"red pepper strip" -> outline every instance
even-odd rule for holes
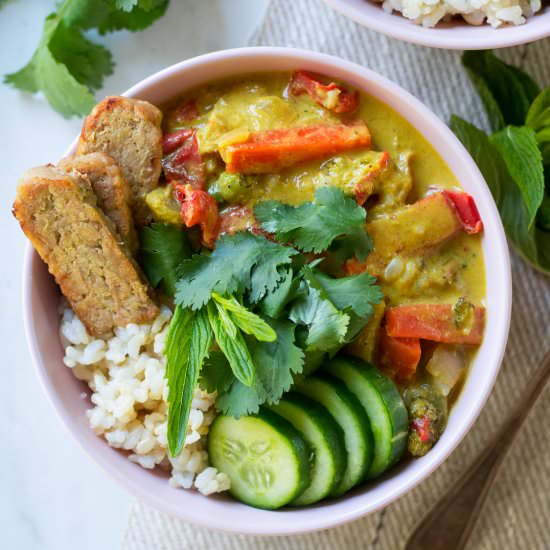
[[[387,310],[385,317],[387,334],[395,338],[417,338],[425,340],[448,343],[479,345],[483,337],[485,318],[485,307],[474,307],[471,320],[466,326],[459,326],[456,322],[455,313],[451,304],[414,304],[394,307]]]
[[[184,129],[169,133],[165,133],[162,138],[162,145],[163,155],[167,155],[173,152],[184,144],[194,133],[194,129]]]
[[[191,227],[199,224],[201,231],[203,245],[209,248],[213,248],[213,245],[218,235],[219,219],[217,204],[213,197],[206,192],[195,188],[188,184],[177,184],[175,188],[177,200],[182,203],[181,214],[183,220],[186,227]]]
[[[246,141],[229,145],[220,151],[225,162],[227,172],[231,173],[250,174],[276,172],[280,170],[304,162],[324,158],[342,152],[362,148],[370,148],[371,138],[370,133],[364,121],[358,121],[353,124],[347,125],[319,125],[262,131],[252,133]]]
[[[431,440],[432,438],[430,431],[430,427],[431,423],[430,419],[425,415],[421,418],[414,419],[410,426],[416,431],[422,443],[425,443]]]
[[[406,382],[414,375],[421,357],[421,347],[419,338],[395,338],[389,335],[384,327],[380,330],[379,353],[379,363],[383,370],[389,373],[397,382]]]
[[[173,114],[174,120],[178,123],[187,123],[191,122],[196,119],[200,116],[200,111],[198,107],[197,103],[195,99],[191,99],[176,108]]]
[[[359,93],[356,91],[350,91],[342,86],[332,82],[326,85],[321,82],[311,74],[301,70],[295,72],[292,76],[289,87],[289,92],[293,95],[307,94],[317,103],[328,110],[338,113],[348,113],[353,111],[359,106]]]
[[[163,151],[166,153],[162,160],[162,165],[165,177],[169,181],[173,180],[182,181],[191,184],[194,188],[201,189],[204,187],[205,179],[205,168],[200,153],[195,129],[185,129],[163,135]]]
[[[470,234],[477,234],[483,230],[483,224],[473,197],[466,193],[444,190],[443,195],[455,209],[465,231]]]

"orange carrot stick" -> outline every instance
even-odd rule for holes
[[[229,145],[219,150],[225,163],[227,172],[232,173],[250,174],[275,172],[303,162],[325,158],[345,151],[370,147],[371,141],[370,133],[366,125],[362,120],[349,125],[316,125],[283,129],[269,130],[252,133],[246,141]]]

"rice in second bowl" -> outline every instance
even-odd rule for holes
[[[486,22],[493,27],[497,27],[507,24],[519,25],[525,23],[527,18],[532,16],[541,9],[541,0],[382,0],[382,7],[387,12],[398,11],[405,17],[426,27],[432,27],[459,14],[470,25],[480,25]]]
[[[111,446],[129,452],[128,459],[149,470],[158,466],[171,473],[170,484],[175,487],[195,488],[205,495],[229,489],[229,478],[209,465],[206,447],[206,438],[211,424],[216,415],[214,404],[216,396],[196,388],[192,402],[184,448],[177,457],[171,457],[168,451],[167,432],[167,408],[166,399],[168,390],[164,375],[165,367],[164,342],[172,312],[164,306],[152,324],[132,324],[115,330],[115,334],[106,339],[95,339],[89,336],[84,326],[71,309],[62,304],[61,339],[65,351],[64,362],[73,372],[76,377],[87,383],[92,392],[90,398],[93,406],[87,413],[91,428]]]

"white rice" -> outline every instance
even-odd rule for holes
[[[401,13],[405,17],[414,21],[418,24],[431,28],[441,21],[447,20],[454,16],[459,15],[468,23],[472,25],[480,25],[486,22],[495,28],[505,24],[519,25],[525,23],[526,19],[541,9],[541,0],[380,0],[384,10],[389,13],[395,10]]]
[[[215,396],[195,388],[183,451],[175,458],[171,457],[167,449],[167,387],[164,377],[165,367],[164,342],[171,313],[168,308],[163,307],[158,317],[150,324],[139,325],[133,324],[115,330],[115,334],[105,339],[93,339],[88,335],[84,326],[71,309],[64,304],[61,308],[62,319],[60,328],[62,344],[65,350],[64,364],[73,370],[75,377],[86,382],[92,391],[91,400],[94,406],[87,413],[90,425],[97,435],[104,437],[110,446],[128,451],[128,459],[149,470],[158,466],[171,472],[170,484],[174,487],[189,489],[194,487],[205,495],[229,489],[229,477],[209,466],[206,448],[206,436],[216,413],[214,408]]]

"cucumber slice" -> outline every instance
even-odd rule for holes
[[[300,506],[314,503],[328,496],[340,483],[346,467],[347,459],[345,448],[344,435],[340,427],[329,413],[320,405],[314,401],[295,392],[286,393],[277,405],[271,406],[271,409],[285,418],[300,432],[313,451],[311,481],[303,493],[291,502],[292,505]]]
[[[326,408],[343,430],[348,461],[347,466],[340,483],[332,492],[330,496],[341,496],[357,484],[365,479],[373,459],[374,442],[368,416],[357,398],[346,386],[341,380],[327,374],[320,374],[309,378],[303,383],[296,387],[296,391],[314,400]]]
[[[310,473],[309,450],[306,443],[298,431],[285,419],[269,410],[261,408],[258,415],[242,417],[238,419],[222,415],[217,416],[210,429],[208,439],[208,448],[210,463],[220,471],[227,474],[231,482],[230,492],[240,501],[259,508],[276,509],[289,503],[304,491],[310,482]]]
[[[370,424],[374,438],[374,458],[368,473],[368,478],[375,478],[381,474],[400,459],[407,445],[408,427],[408,414],[400,394],[395,385],[391,380],[382,374],[373,366],[357,359],[345,357],[338,357],[325,364],[322,369],[341,380],[345,383],[349,390],[353,392],[362,404],[370,420]]]

